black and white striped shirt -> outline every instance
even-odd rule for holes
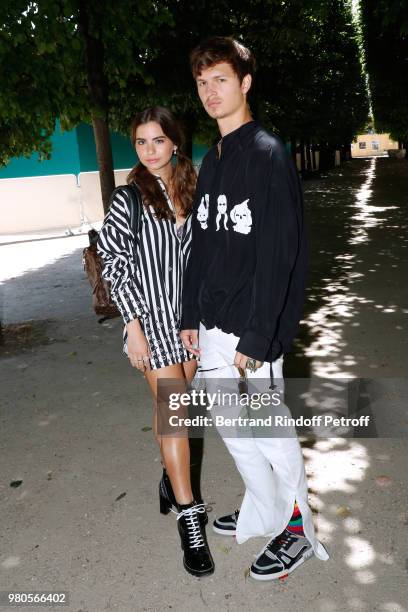
[[[183,276],[191,248],[191,217],[187,218],[182,228],[178,231],[175,223],[169,219],[157,219],[152,207],[143,207],[142,224],[139,234],[135,237],[130,226],[130,204],[126,190],[119,190],[116,195],[105,218],[98,241],[98,251],[103,261],[103,277],[111,283],[112,297],[121,313],[125,323],[138,318],[149,344],[152,356],[151,365],[153,369],[189,360],[191,356],[186,352],[179,338],[181,315]],[[169,207],[173,208],[162,181],[158,179],[169,203]],[[124,335],[124,352],[127,353],[127,335],[125,326]]]

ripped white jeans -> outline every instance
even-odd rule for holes
[[[279,431],[267,428],[267,436],[251,436],[251,428],[243,432],[241,428],[237,435],[229,428],[217,427],[229,452],[232,456],[245,485],[245,491],[237,524],[236,537],[238,543],[242,543],[252,537],[262,536],[275,537],[283,531],[290,521],[296,499],[303,518],[304,533],[310,542],[317,557],[323,560],[328,559],[328,553],[316,537],[308,500],[307,482],[301,448],[295,430],[285,432],[285,437],[279,437]],[[201,324],[199,333],[200,365],[205,380],[207,393],[217,393],[220,389],[237,390],[240,377],[239,371],[233,364],[239,338],[215,328],[208,330]],[[272,363],[265,363],[254,373],[247,372],[248,391],[270,392],[271,378],[273,383],[281,393],[281,402],[274,412],[283,416],[290,416],[290,411],[283,402],[284,383],[283,378],[283,356]],[[230,403],[215,405],[212,411],[213,417],[220,413],[226,418],[236,418],[242,411],[242,406]]]

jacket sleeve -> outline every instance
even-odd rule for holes
[[[296,332],[303,305],[306,273],[306,259],[305,238],[303,224],[303,205],[301,188],[297,171],[283,144],[279,143],[271,148],[267,170],[264,163],[259,167],[263,168],[263,177],[259,176],[255,184],[255,196],[256,206],[255,215],[256,265],[249,318],[236,349],[243,354],[261,361],[276,359],[283,351],[287,350]]]
[[[128,194],[124,191],[117,190],[114,195],[108,212],[105,217],[99,236],[97,247],[98,253],[101,257],[103,266],[102,275],[104,279],[110,282],[111,295],[121,314],[125,323],[149,316],[149,311],[141,287],[141,283],[137,280],[135,260],[135,238],[130,227],[130,215]]]

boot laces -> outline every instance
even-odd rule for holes
[[[197,548],[205,546],[198,515],[200,513],[206,512],[204,504],[199,504],[183,510],[177,514],[177,521],[181,518],[185,517],[188,536],[189,538],[189,543],[191,548]]]

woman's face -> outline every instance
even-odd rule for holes
[[[138,126],[136,133],[135,146],[136,152],[142,164],[153,174],[161,176],[169,170],[174,147],[174,143],[165,135],[159,123],[152,121]]]

